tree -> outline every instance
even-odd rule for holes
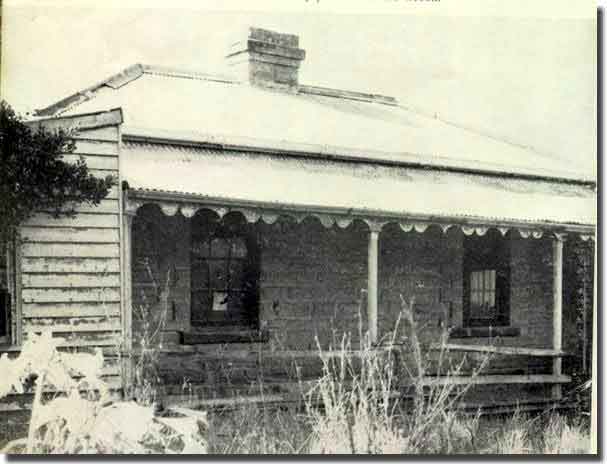
[[[99,204],[116,182],[112,175],[102,179],[91,175],[82,156],[75,164],[63,161],[63,155],[73,153],[76,147],[73,137],[76,133],[64,130],[50,131],[42,127],[33,130],[5,101],[0,101],[0,244],[9,239],[17,226],[39,211],[47,212],[55,217],[75,216],[75,208],[79,203]]]

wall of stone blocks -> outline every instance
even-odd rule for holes
[[[593,291],[594,281],[594,271],[593,266],[594,254],[593,241],[584,242],[571,235],[565,240],[563,253],[564,257],[563,311],[563,350],[572,355],[564,359],[563,370],[568,373],[576,373],[583,376],[590,372],[592,355],[592,330],[594,299]]]
[[[531,239],[513,238],[511,244],[511,325],[521,329],[521,335],[514,340],[512,344],[539,348],[552,348],[553,277],[553,256],[551,238],[545,237],[541,239]]]
[[[384,227],[380,236],[379,281],[379,320],[380,334],[385,336],[396,329],[400,330],[396,337],[409,337],[409,329],[405,315],[400,312],[409,305],[412,309],[413,317],[418,329],[418,335],[423,342],[438,341],[443,328],[462,325],[462,260],[463,256],[462,239],[463,235],[456,231],[451,231],[444,235],[438,227],[429,227],[423,234],[413,231],[405,233],[396,225],[390,224]]]
[[[325,348],[339,343],[343,334],[348,334],[354,348],[359,344],[359,325],[366,329],[366,302],[368,230],[365,224],[356,222],[346,229],[323,227],[317,219],[309,218],[300,223],[283,218],[271,225],[260,223],[256,225],[261,252],[260,298],[259,306],[261,327],[269,331],[270,337],[264,349],[316,349],[318,343]],[[413,314],[423,342],[438,341],[443,327],[462,327],[462,284],[463,233],[453,228],[444,234],[438,227],[430,227],[422,234],[414,231],[405,233],[397,225],[387,224],[380,234],[379,257],[379,336],[387,337],[394,329],[402,308],[401,296],[407,303],[413,302]],[[189,220],[178,214],[169,218],[156,210],[144,213],[158,223],[160,233],[147,226],[135,227],[133,242],[135,250],[133,296],[135,307],[145,301],[152,302],[158,309],[167,304],[167,330],[190,330]],[[552,245],[549,239],[524,239],[513,236],[511,243],[511,326],[520,328],[521,336],[501,338],[498,343],[505,345],[550,348],[552,339]],[[451,342],[483,344],[490,343],[487,338],[452,338]],[[163,300],[163,287],[168,283],[170,287],[170,299]],[[406,336],[407,326],[401,318],[399,337]],[[155,283],[150,280],[150,270],[155,276]]]
[[[367,285],[367,235],[366,226],[356,223],[343,230],[336,227],[327,230],[316,219],[309,219],[300,224],[287,221],[280,221],[270,226],[260,225],[261,249],[261,309],[260,318],[270,331],[272,344],[277,348],[294,349],[316,349],[315,336],[322,347],[339,344],[344,333],[348,335],[354,347],[359,345],[359,321],[366,326],[366,295],[363,291]]]
[[[283,218],[273,225],[261,223],[256,226],[261,253],[260,299],[259,304],[260,326],[270,332],[267,349],[317,349],[317,341],[323,348],[340,343],[343,334],[347,334],[353,344],[357,347],[359,320],[366,327],[366,307],[367,249],[367,234],[364,224],[355,224],[344,230],[338,228],[326,229],[315,219],[307,219],[301,224]],[[190,221],[178,214],[168,218],[152,206],[140,212],[133,225],[133,306],[140,316],[145,311],[151,314],[150,321],[163,309],[167,311],[166,331],[190,330],[190,268],[189,263]],[[136,314],[133,320],[134,332],[141,332],[143,319]]]
[[[443,327],[463,327],[463,232],[451,229],[445,235],[439,228],[429,227],[423,235],[413,231],[405,233],[397,227],[389,225],[384,228],[380,237],[380,264],[379,268],[380,294],[379,312],[381,333],[385,334],[393,330],[402,308],[401,295],[407,303],[413,302],[413,312],[420,339],[424,342],[439,341]],[[452,343],[486,344],[550,348],[552,341],[552,245],[549,239],[525,239],[509,235],[511,255],[510,326],[520,329],[520,336],[504,336],[499,339],[479,338],[449,338]],[[403,336],[407,336],[408,327],[401,316],[400,328]]]
[[[136,335],[141,332],[144,320],[154,329],[161,317],[160,313],[164,312],[165,329],[169,331],[190,329],[190,220],[179,214],[172,216],[165,216],[156,206],[146,205],[138,213],[133,222],[132,296],[133,302],[133,330]]]

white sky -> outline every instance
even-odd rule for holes
[[[19,111],[31,111],[99,81],[137,62],[213,72],[225,72],[223,58],[230,39],[249,24],[298,35],[307,56],[300,73],[300,83],[312,84],[395,95],[404,104],[486,132],[580,164],[582,168],[594,169],[596,153],[595,121],[596,81],[596,24],[592,2],[551,2],[552,8],[541,10],[542,2],[532,2],[537,8],[526,7],[527,18],[503,6],[526,3],[469,0],[454,7],[454,0],[422,3],[393,0],[374,3],[383,8],[374,10],[393,14],[352,14],[329,0],[290,2],[298,12],[242,11],[230,4],[230,10],[213,1],[195,9],[180,0],[171,1],[174,8],[141,8],[141,0],[121,1],[135,8],[120,8],[112,1],[104,2],[105,8],[91,7],[89,0],[78,2],[79,7],[56,7],[59,1],[9,1],[3,6],[2,68],[2,96]],[[367,9],[371,1],[350,3]],[[66,6],[77,3],[61,0]]]

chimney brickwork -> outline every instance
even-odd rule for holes
[[[251,27],[247,29],[246,37],[233,43],[227,56],[229,67],[242,80],[256,86],[279,89],[289,91],[298,91],[298,75],[299,67],[305,56],[305,50],[299,48],[299,39],[298,35],[279,33],[264,29]]]

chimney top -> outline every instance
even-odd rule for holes
[[[297,91],[298,85],[298,74],[300,63],[305,59],[305,50],[299,48],[299,36],[292,34],[281,33],[254,27],[249,27],[244,37],[231,45],[227,58],[229,66],[243,80],[253,85],[290,91]]]

